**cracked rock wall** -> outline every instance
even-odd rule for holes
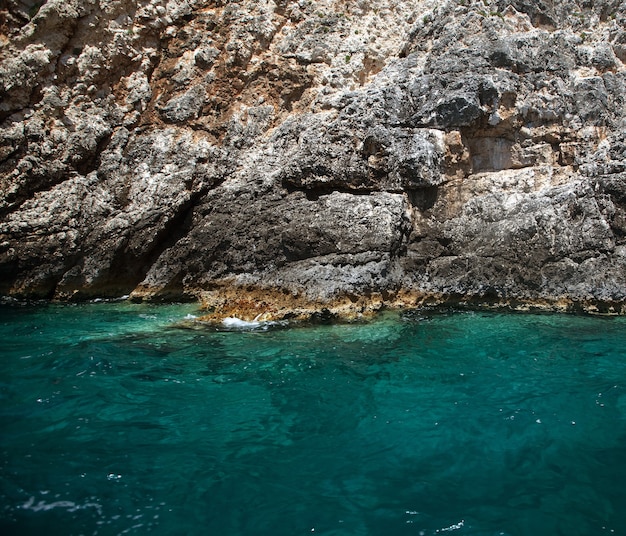
[[[223,312],[234,295],[271,296],[265,306],[288,315],[289,303],[331,308],[337,302],[361,308],[445,300],[511,304],[564,302],[605,311],[624,311],[626,292],[626,6],[622,1],[496,0],[223,1],[208,0],[7,0],[0,9],[0,294],[24,298],[80,299],[126,295],[155,299],[201,298]]]

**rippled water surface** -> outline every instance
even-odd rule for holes
[[[113,534],[292,535],[431,535],[444,533],[482,535],[569,535],[622,534],[626,532],[626,325],[625,319],[465,312],[387,316],[367,323],[220,331],[213,328],[193,329],[182,322],[194,307],[104,304],[71,305],[0,306],[0,534]]]

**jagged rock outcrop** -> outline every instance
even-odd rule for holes
[[[214,315],[306,316],[322,310],[343,315],[384,307],[446,301],[514,305],[544,305],[626,312],[626,6],[622,1],[430,0],[291,1],[149,0],[8,0],[0,11],[0,293],[22,298],[81,299],[129,294],[136,299],[200,298]]]

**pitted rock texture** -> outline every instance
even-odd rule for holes
[[[7,0],[0,9],[0,294],[22,298],[82,299],[128,295],[136,299],[201,299],[213,315],[274,318],[310,315],[323,310],[338,315],[363,313],[383,307],[440,302],[551,306],[609,312],[626,312],[626,5],[623,1],[429,0],[290,1],[148,0]]]

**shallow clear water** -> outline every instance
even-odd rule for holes
[[[370,323],[231,331],[186,328],[179,323],[194,307],[116,304],[0,306],[0,534],[69,534],[348,535],[429,535],[445,533],[481,535],[624,534],[626,527],[626,320],[552,315],[473,313],[390,315]]]

